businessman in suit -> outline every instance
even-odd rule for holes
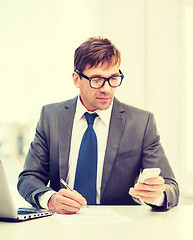
[[[37,125],[35,137],[31,145],[25,161],[24,168],[19,177],[18,188],[21,195],[35,207],[48,208],[62,214],[78,212],[88,201],[87,197],[78,185],[88,188],[89,194],[94,191],[94,201],[90,204],[113,205],[135,205],[144,202],[154,209],[166,210],[178,204],[179,196],[179,189],[172,170],[161,145],[153,114],[120,102],[115,97],[116,88],[120,86],[124,77],[120,69],[121,59],[121,54],[111,41],[105,38],[89,38],[76,49],[74,57],[74,71],[72,75],[75,87],[79,89],[79,95],[73,99],[58,103],[47,105],[42,108],[40,119]],[[91,191],[87,185],[90,181],[89,176],[90,169],[86,172],[86,164],[95,154],[86,154],[81,170],[85,183],[77,177],[79,165],[80,150],[84,135],[89,125],[86,112],[90,115],[95,114],[92,127],[95,136],[97,157],[94,184]],[[159,167],[162,171],[159,177],[146,179],[145,183],[136,183],[141,169]],[[73,190],[64,189],[60,182],[62,177]]]

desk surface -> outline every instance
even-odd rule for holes
[[[122,240],[126,239],[145,240],[165,240],[169,239],[182,240],[186,240],[193,239],[193,222],[192,218],[193,214],[193,205],[182,205],[173,208],[166,212],[157,212],[151,211],[151,208],[147,206],[110,206],[111,209],[124,216],[128,217],[133,221],[127,222],[112,223],[82,224],[66,225],[56,220],[54,216],[47,217],[23,222],[15,223],[0,222],[0,240],[21,240],[42,239],[40,240],[54,239],[87,240],[103,240],[112,239],[110,240],[118,239]],[[100,209],[103,206],[99,206]]]

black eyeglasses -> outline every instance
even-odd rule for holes
[[[124,76],[120,69],[119,71],[120,75],[116,75],[108,78],[101,77],[95,76],[97,77],[89,77],[85,75],[78,70],[76,70],[74,71],[80,75],[80,76],[85,78],[85,79],[89,80],[90,86],[91,88],[98,89],[104,86],[105,82],[108,81],[109,85],[114,88],[115,88],[121,85],[122,81],[124,77]]]

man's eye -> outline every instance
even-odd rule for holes
[[[116,77],[112,77],[111,80],[113,81],[117,81],[118,79],[118,77],[114,76]]]
[[[103,81],[103,79],[99,78],[93,78],[92,81],[96,83],[104,82]]]

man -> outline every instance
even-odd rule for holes
[[[178,185],[159,140],[153,115],[150,113],[119,102],[114,96],[116,88],[120,86],[124,76],[120,69],[121,58],[119,50],[106,38],[89,38],[76,49],[74,59],[74,71],[72,75],[75,86],[80,90],[79,96],[71,100],[49,105],[43,107],[36,131],[35,137],[27,155],[23,172],[19,175],[18,189],[21,195],[35,207],[46,207],[59,213],[75,213],[87,204],[115,205],[132,205],[137,204],[141,201],[156,209],[166,210],[178,204],[179,192]],[[149,178],[143,183],[136,183],[141,170],[145,168],[156,168],[161,168],[161,176],[154,178]],[[73,190],[64,189],[60,181],[62,177]],[[93,140],[88,143],[84,136],[89,133]],[[92,124],[88,121],[88,116],[92,118]],[[92,167],[88,166],[93,160]]]

